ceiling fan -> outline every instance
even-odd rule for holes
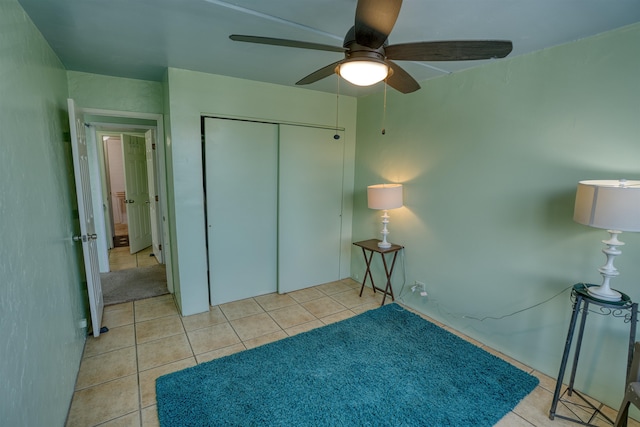
[[[383,80],[390,86],[402,93],[411,93],[421,88],[416,80],[397,64],[393,60],[424,61],[447,61],[478,60],[505,57],[512,51],[512,42],[504,40],[483,40],[427,41],[388,45],[388,37],[396,22],[403,0],[358,0],[355,17],[355,24],[347,33],[342,47],[285,39],[245,35],[230,35],[231,40],[245,42],[344,53],[344,58],[317,70],[297,82],[296,85],[311,84],[335,73],[352,83],[361,86],[368,86]]]

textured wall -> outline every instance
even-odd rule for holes
[[[389,94],[385,137],[379,132],[382,98],[378,95],[359,100],[354,227],[354,239],[372,238],[380,228],[379,213],[366,208],[366,186],[382,182],[404,183],[405,208],[390,211],[390,240],[406,245],[406,292],[416,279],[427,284],[428,299],[407,292],[405,302],[553,377],[557,375],[571,308],[568,291],[535,308],[576,282],[601,283],[597,268],[605,262],[600,242],[608,233],[574,223],[571,218],[577,181],[587,179],[640,179],[640,55],[636,54],[640,40],[640,24],[587,39],[516,58],[497,61],[479,68],[424,82],[422,90],[410,95]],[[610,316],[591,315],[589,321],[576,385],[616,408],[623,393],[629,325]],[[640,234],[624,232],[621,239],[627,243],[615,263],[621,273],[612,283],[637,301],[640,297],[637,279],[640,275]],[[364,261],[354,253],[351,273],[362,278]],[[404,278],[399,268],[395,281],[400,286]],[[507,315],[533,306],[520,314]]]
[[[162,83],[156,82],[116,77],[73,71],[67,73],[68,78],[69,96],[75,100],[77,105],[84,108],[89,108],[136,112],[152,113],[159,114],[163,113],[163,92]]]
[[[66,105],[67,83],[65,70],[16,0],[3,0],[0,4],[0,77],[0,234],[2,241],[0,253],[0,424],[8,426],[63,426],[70,402],[87,330],[79,328],[80,319],[85,317],[84,291],[80,272],[81,248],[72,242],[71,237],[77,229],[77,221],[74,217],[75,196],[73,190],[72,164],[68,139],[68,121]]]

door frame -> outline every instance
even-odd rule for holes
[[[210,249],[208,238],[211,218],[208,218],[207,188],[206,167],[206,119],[215,119],[275,125],[279,127],[283,125],[313,129],[331,130],[337,133],[341,133],[343,137],[346,131],[344,127],[340,126],[330,126],[286,121],[280,120],[272,120],[253,118],[246,118],[235,116],[231,116],[216,114],[201,114],[200,119],[202,143],[201,150],[202,158],[203,182],[205,197],[204,215],[205,217],[205,230],[207,253],[207,269],[209,297],[211,305],[215,305],[214,297],[212,294],[211,280]],[[345,169],[346,147],[345,142],[342,142],[342,184],[341,188],[342,192],[341,203],[340,226],[340,234],[343,235],[344,231],[344,221],[345,197],[347,197],[345,190]],[[339,253],[338,266],[338,277],[342,272],[342,265],[350,265],[350,244],[346,247],[338,246]],[[279,277],[280,276],[276,275],[276,286],[277,292],[280,292]],[[278,228],[278,215],[277,215],[275,227]],[[343,256],[346,257],[347,262],[343,262]],[[278,162],[280,155],[278,152]],[[279,148],[279,140],[277,145]]]
[[[157,172],[158,167],[157,148],[158,143],[156,135],[157,129],[149,129],[144,133],[147,162],[147,177],[149,181],[149,188],[153,192],[149,192],[150,202],[150,217],[152,237],[152,242],[154,255],[159,263],[164,264],[164,260],[163,253],[161,249],[163,243],[162,238],[163,233],[159,230],[159,226],[162,222],[162,210],[159,206],[159,199],[158,190],[160,181]]]
[[[166,157],[163,115],[154,113],[143,113],[91,108],[83,108],[83,113],[89,116],[108,117],[114,119],[114,121],[105,122],[97,121],[89,121],[86,123],[92,126],[92,139],[95,143],[97,139],[98,126],[101,131],[109,132],[118,130],[155,128],[156,131],[157,181],[159,185],[157,189],[159,198],[162,221],[161,231],[162,229],[163,259],[166,266],[167,282],[167,286],[170,293],[174,293],[174,284],[172,268],[171,242],[169,228],[169,222],[167,216],[169,212],[167,183]],[[131,124],[130,119],[137,119],[155,121],[155,126],[148,126]],[[123,119],[119,123],[118,119]],[[96,171],[99,177],[99,171]],[[104,227],[104,221],[101,225]]]

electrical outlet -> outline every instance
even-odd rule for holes
[[[412,289],[412,292],[416,292],[414,291],[419,290],[422,297],[426,297],[428,295],[426,290],[426,286],[424,283],[417,281],[415,281],[414,284],[411,289]]]

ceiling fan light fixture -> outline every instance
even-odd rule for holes
[[[381,61],[365,60],[353,60],[342,63],[338,68],[338,74],[347,81],[358,86],[369,86],[384,80],[389,74],[389,68],[387,64]]]

